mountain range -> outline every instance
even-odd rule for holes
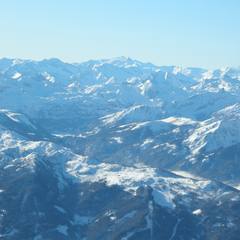
[[[238,240],[240,233],[240,137],[240,67],[210,70],[199,68],[185,68],[174,66],[158,66],[123,57],[113,59],[93,60],[81,63],[66,63],[58,59],[48,59],[40,61],[0,58],[0,239],[13,240],[177,240]]]

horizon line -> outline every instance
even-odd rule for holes
[[[183,69],[195,69],[210,70],[214,71],[215,70],[224,69],[228,69],[228,68],[232,69],[236,68],[240,68],[240,65],[238,66],[225,65],[225,66],[213,68],[209,68],[198,66],[189,66],[165,64],[161,65],[153,63],[154,62],[148,61],[138,60],[138,59],[127,56],[116,56],[118,57],[100,58],[91,58],[87,60],[79,61],[72,61],[64,60],[63,58],[59,57],[50,57],[42,58],[14,57],[0,57],[0,61],[5,60],[17,60],[27,62],[27,61],[32,62],[40,62],[53,60],[57,60],[65,64],[75,65],[76,64],[83,64],[92,61],[103,61],[107,62],[120,60],[124,61],[125,60],[129,60],[137,62],[143,64],[150,64],[156,67],[175,67]]]

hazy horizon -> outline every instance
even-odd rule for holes
[[[166,64],[160,65],[150,61],[144,61],[135,58],[129,57],[121,56],[106,58],[100,58],[90,59],[82,61],[68,61],[58,57],[56,57],[52,56],[54,57],[40,58],[27,58],[9,57],[0,57],[0,60],[5,59],[15,60],[31,61],[35,61],[37,62],[42,61],[55,59],[59,60],[64,63],[71,64],[81,64],[90,61],[105,61],[116,60],[122,58],[130,59],[134,61],[138,61],[145,64],[151,64],[157,67],[179,67],[184,69],[185,68],[196,68],[209,70],[213,70],[231,68],[240,68],[240,64],[235,66],[222,66],[210,68],[205,67],[201,66],[193,66],[171,65],[173,64],[167,65]]]

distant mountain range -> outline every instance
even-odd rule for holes
[[[13,240],[176,240],[239,240],[240,231],[240,68],[228,68],[212,70],[197,68],[183,68],[175,66],[158,66],[123,57],[104,60],[93,60],[82,63],[69,64],[56,59],[37,61],[14,59],[0,59],[0,239]]]

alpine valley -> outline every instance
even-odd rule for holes
[[[5,58],[0,60],[0,239],[10,240],[240,240],[240,230],[240,68],[228,68],[212,70],[197,68],[184,68],[173,66],[158,66],[123,57],[104,60],[93,60],[78,64],[65,63],[57,59],[49,59],[38,61]]]

